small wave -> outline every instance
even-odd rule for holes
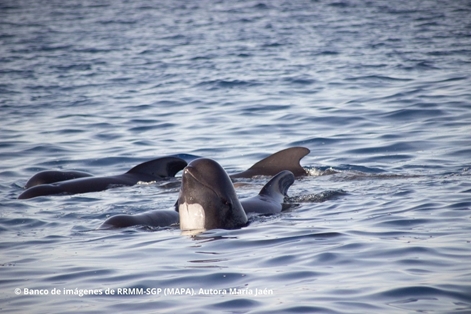
[[[323,145],[332,145],[337,144],[341,141],[339,139],[323,137],[315,137],[308,139],[304,140],[295,142],[292,143],[293,146],[303,146],[310,144],[309,146],[314,146],[314,145],[318,146]]]
[[[392,304],[397,304],[401,303],[404,304],[409,303],[413,300],[419,300],[423,299],[434,300],[439,300],[444,298],[449,298],[456,299],[467,302],[470,302],[471,297],[467,294],[441,288],[429,286],[411,286],[407,287],[403,287],[386,290],[382,292],[377,294],[377,297],[382,298],[397,298],[387,303]]]
[[[313,167],[304,167],[309,177],[310,176],[319,176],[330,175],[338,173],[339,171],[331,167],[321,167],[317,168]]]
[[[399,78],[387,76],[375,75],[369,75],[367,76],[362,76],[346,78],[345,80],[348,81],[399,81],[408,82],[413,80],[409,78]]]
[[[299,305],[289,306],[281,306],[283,307],[276,309],[278,310],[270,310],[269,314],[270,313],[276,314],[295,313],[338,313],[338,312],[334,310],[327,307],[315,306],[306,304],[307,305],[299,304],[300,303],[301,302],[295,302]]]
[[[303,85],[311,85],[317,82],[317,81],[311,78],[299,77],[291,77],[289,78],[284,78],[283,80],[287,82],[292,84]]]
[[[196,86],[208,87],[209,90],[224,89],[238,88],[251,87],[263,85],[261,83],[256,81],[238,80],[231,80],[217,79],[219,80],[215,80],[205,81],[198,84]]]
[[[252,8],[260,10],[267,10],[271,8],[266,4],[261,2],[259,3],[258,3],[252,7]]]
[[[242,311],[242,309],[246,309],[247,310],[251,309],[256,306],[258,306],[262,303],[252,299],[241,298],[235,300],[225,301],[217,303],[212,304],[209,306],[205,306],[208,308],[222,310],[225,312],[233,310],[237,310],[237,312]],[[209,291],[211,289],[205,289]]]
[[[362,148],[358,148],[346,151],[346,153],[351,154],[371,154],[390,153],[394,153],[415,151],[420,143],[401,142],[397,142],[392,144],[381,146],[373,146]]]
[[[335,169],[339,172],[351,172],[354,174],[375,174],[384,173],[385,171],[384,169],[364,166],[347,164],[342,164],[340,165],[335,167]]]
[[[435,109],[401,109],[385,114],[384,117],[388,119],[397,120],[402,123],[405,121],[409,121],[413,120],[414,121],[421,120],[425,118],[443,117],[447,115],[443,110]]]
[[[295,196],[289,196],[285,198],[285,202],[288,203],[317,203],[324,202],[328,200],[334,199],[341,196],[347,195],[348,193],[343,190],[339,189],[340,190],[329,190],[316,194],[311,194]]]
[[[69,65],[59,65],[52,67],[58,70],[67,72],[68,71],[88,71],[92,69],[92,65],[90,64],[73,64]]]
[[[31,228],[37,228],[46,226],[48,223],[44,221],[32,218],[13,218],[9,219],[2,219],[0,226],[1,225],[6,230],[8,230],[13,227],[18,228],[18,227],[30,229]]]

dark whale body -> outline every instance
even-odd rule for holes
[[[242,227],[248,223],[247,214],[261,214],[266,215],[279,213],[285,208],[284,199],[288,189],[293,183],[295,179],[294,175],[288,170],[282,171],[276,175],[261,189],[260,193],[256,196],[238,201],[232,182],[221,166],[211,159],[198,159],[191,162],[183,171],[180,194],[176,204],[176,211],[167,211],[157,210],[135,215],[117,215],[109,218],[101,225],[100,229],[122,228],[137,225],[142,225],[156,227],[164,227],[180,222],[180,230],[206,230],[218,228],[231,229]]]
[[[202,158],[193,161],[183,170],[181,187],[178,200],[176,204],[176,209],[179,213],[180,221],[180,229],[186,231],[190,230],[233,229],[242,227],[247,224],[247,213],[270,214],[281,212],[285,195],[288,189],[294,181],[294,174],[287,170],[281,171],[265,185],[257,196],[239,201],[232,182],[227,174],[221,166],[212,159]]]
[[[166,180],[174,176],[188,164],[181,158],[169,156],[171,157],[162,157],[137,165],[125,173],[120,175],[100,177],[86,176],[77,178],[61,180],[68,177],[67,174],[63,175],[57,174],[57,171],[44,171],[34,176],[28,182],[32,181],[37,182],[44,182],[51,177],[60,180],[47,184],[41,184],[32,186],[22,193],[18,198],[21,199],[27,199],[39,196],[59,194],[74,194],[100,191],[117,186],[129,186],[134,185],[139,182],[149,182]],[[70,172],[75,174],[78,172]]]
[[[135,215],[128,215],[122,214],[113,216],[107,219],[100,227],[100,229],[123,228],[138,225],[157,227],[166,227],[179,222],[179,215],[176,211],[164,210],[154,210]]]
[[[36,174],[28,180],[24,187],[27,189],[37,185],[54,183],[56,182],[69,180],[86,177],[91,177],[92,175],[88,173],[84,172],[74,171],[57,171],[53,170],[51,171],[43,171]]]
[[[36,174],[28,180],[25,186],[26,190],[17,198],[21,199],[27,199],[45,195],[74,194],[100,191],[119,186],[128,186],[136,184],[138,182],[149,182],[165,180],[171,177],[174,177],[176,173],[184,168],[187,164],[183,159],[173,156],[168,157],[164,157],[149,161],[136,166],[124,174],[114,176],[100,177],[94,177],[88,173],[76,171],[43,171]],[[292,147],[280,151],[271,155],[256,163],[251,167],[245,171],[231,175],[230,179],[245,178],[262,175],[269,176],[273,176],[283,170],[290,170],[296,177],[307,175],[307,173],[299,164],[301,159],[311,151],[304,147]]]
[[[300,159],[310,152],[305,147],[294,147],[277,152],[258,162],[247,170],[229,177],[222,167],[214,160],[203,158],[194,160],[183,170],[182,181],[179,198],[176,204],[176,212],[179,216],[166,216],[172,211],[151,211],[136,215],[119,215],[109,218],[102,225],[100,229],[119,228],[137,225],[143,225],[159,227],[170,225],[180,221],[180,229],[185,230],[192,230],[199,229],[204,230],[218,228],[230,229],[242,227],[247,224],[247,214],[273,214],[281,212],[285,208],[284,199],[288,189],[293,183],[295,179],[293,171],[299,176],[307,175],[306,171],[299,165]],[[236,178],[247,178],[258,175],[275,175],[261,190],[257,196],[238,201],[231,179]]]

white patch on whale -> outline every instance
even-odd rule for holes
[[[194,204],[189,204],[185,202],[185,203],[179,205],[180,227],[181,230],[205,230],[205,213],[204,209],[201,205],[196,203]]]

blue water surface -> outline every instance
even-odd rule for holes
[[[359,0],[277,1],[114,1],[2,0],[0,4],[0,309],[2,313],[416,313],[471,313],[471,3],[467,1],[365,1]],[[117,188],[95,193],[17,200],[28,178],[42,170],[80,170],[103,176],[122,173],[142,162],[164,155],[202,156],[215,159],[230,173],[241,171],[270,154],[290,146],[305,146],[312,151],[301,162],[311,175],[297,180],[289,190],[290,200],[299,206],[276,216],[255,218],[249,226],[238,230],[210,230],[192,238],[176,228],[133,227],[121,230],[96,230],[107,217],[122,213],[134,214],[152,210],[172,210],[179,188],[159,183]],[[241,198],[256,195],[268,178],[245,180],[236,189]]]

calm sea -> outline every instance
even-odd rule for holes
[[[471,313],[471,2],[467,0],[443,1],[378,1],[344,0],[295,1],[169,1],[1,0],[0,13],[0,313],[388,313]],[[96,230],[109,215],[173,209],[179,187],[160,183],[118,188],[95,193],[16,200],[28,178],[42,169],[82,170],[98,175],[119,174],[144,161],[165,155],[202,156],[215,159],[230,173],[243,170],[265,156],[291,146],[306,146],[312,151],[301,163],[312,174],[295,182],[288,192],[293,202],[300,204],[291,211],[270,217],[255,218],[249,226],[238,230],[212,230],[195,237],[182,235],[178,228],[132,228],[110,231]],[[268,178],[247,179],[237,190],[241,198],[256,195]]]

